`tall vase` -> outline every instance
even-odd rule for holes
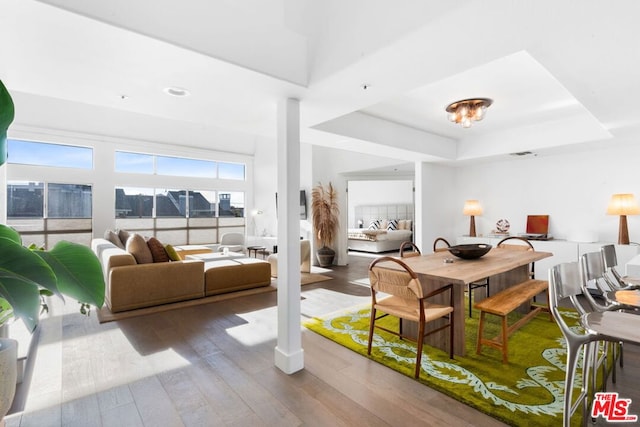
[[[0,338],[0,427],[5,427],[4,417],[11,407],[15,395],[17,375],[17,341],[12,339],[4,338]]]

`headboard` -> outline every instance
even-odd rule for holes
[[[414,204],[390,204],[388,205],[359,205],[354,208],[355,217],[354,220],[356,225],[353,227],[357,227],[358,220],[363,220],[363,228],[367,228],[371,221],[377,219],[406,219],[414,221]]]

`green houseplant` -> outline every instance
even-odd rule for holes
[[[335,255],[335,251],[330,247],[333,243],[337,234],[339,223],[339,208],[337,192],[330,182],[326,187],[320,183],[312,189],[312,204],[313,226],[318,240],[321,246],[317,251],[317,256],[320,266],[327,266],[332,265]]]

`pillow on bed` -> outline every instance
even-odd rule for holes
[[[394,231],[399,229],[398,219],[392,219],[390,220],[388,220],[387,230],[390,231]]]
[[[371,221],[368,227],[369,230],[376,230],[380,229],[380,227],[382,220],[378,219]]]
[[[411,230],[412,228],[412,220],[400,220],[398,226],[399,224],[398,229],[401,230]]]

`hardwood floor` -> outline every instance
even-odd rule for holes
[[[293,375],[285,375],[273,364],[276,333],[276,292],[271,292],[103,324],[98,323],[95,314],[88,318],[77,313],[74,302],[51,304],[51,315],[44,319],[28,395],[22,411],[6,417],[7,427],[48,426],[269,426],[350,426],[357,425],[376,426],[403,425],[457,426],[468,425],[499,426],[503,424],[413,380],[365,358],[310,331],[303,331],[305,369]],[[327,273],[334,280],[303,286],[301,308],[303,316],[321,314],[369,301],[369,288],[352,282],[366,278],[370,258],[350,255],[350,264]],[[614,390],[640,404],[640,396],[634,384],[639,376],[640,354],[635,347],[625,350],[625,367]]]

